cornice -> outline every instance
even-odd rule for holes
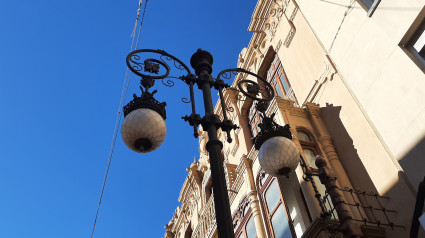
[[[269,9],[272,2],[272,0],[259,0],[255,8],[253,15],[252,14],[250,25],[249,24],[248,30],[252,32],[260,32],[268,18],[269,14]]]
[[[290,114],[293,116],[305,118],[308,118],[308,114],[304,108],[294,107],[292,109],[291,107]]]
[[[333,144],[333,141],[331,136],[325,135],[323,135],[319,137],[318,140],[321,144],[330,143],[328,144]]]
[[[294,109],[294,104],[295,102],[291,100],[279,98],[280,97],[276,97],[276,99],[275,99],[279,108],[279,109],[288,110],[292,110],[293,107]]]
[[[191,170],[186,178],[179,195],[178,201],[182,203],[184,203],[187,197],[188,197],[187,195],[193,190],[195,183],[192,172]]]
[[[309,102],[307,103],[306,104],[307,112],[308,112],[310,116],[315,117],[321,117],[321,110],[319,105],[318,104],[314,104],[314,103]]]

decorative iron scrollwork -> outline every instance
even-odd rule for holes
[[[254,73],[241,68],[234,68],[232,69],[227,69],[220,72],[217,77],[217,80],[220,80],[222,76],[225,79],[230,79],[234,76],[236,76],[240,73],[242,73],[253,76],[257,79],[257,82],[252,80],[246,79],[242,79],[238,81],[237,86],[239,91],[247,97],[257,101],[269,101],[273,99],[275,95],[274,90],[271,84],[266,80],[262,77]]]
[[[211,120],[206,117],[202,118],[196,112],[193,88],[194,84],[198,84],[201,79],[190,71],[189,67],[177,58],[163,50],[143,49],[132,51],[127,57],[126,62],[131,71],[142,78],[141,83],[142,96],[134,98],[124,109],[126,115],[132,110],[144,107],[148,107],[153,109],[165,117],[165,103],[161,104],[153,98],[153,93],[149,93],[149,89],[154,86],[155,80],[161,80],[164,85],[172,88],[175,84],[172,78],[181,80],[189,86],[190,98],[184,97],[180,101],[192,104],[192,115],[183,117],[194,129],[194,136],[197,137],[197,126],[206,124],[213,123],[227,133],[227,139],[229,143],[232,141],[230,131],[238,128],[227,116],[227,112],[234,112],[234,108],[230,106],[226,105],[223,94],[223,90],[236,90],[251,99],[259,102],[258,105],[265,105],[267,108],[267,102],[271,100],[274,96],[274,90],[270,83],[263,78],[256,74],[241,68],[234,68],[221,71],[215,79],[210,76],[211,83],[210,85],[219,91],[223,115],[223,120]],[[229,80],[233,77],[238,77],[239,74],[245,74],[242,80],[238,81],[237,88],[232,88],[223,80]],[[186,75],[178,77],[170,76],[171,69],[170,62],[176,69],[186,71]],[[249,75],[254,77],[255,80],[246,79]],[[205,51],[197,50],[201,53]],[[151,56],[158,55],[157,58]],[[141,102],[146,99],[146,102]]]
[[[141,49],[133,51],[127,56],[126,61],[127,65],[132,72],[141,77],[150,77],[154,79],[164,79],[168,77],[170,73],[170,67],[167,63],[167,61],[172,61],[174,65],[177,69],[187,71],[187,74],[191,74],[190,70],[182,61],[163,50]],[[149,58],[143,60],[142,55],[145,54],[149,55],[149,53],[159,54],[159,59]],[[159,75],[162,67],[165,71],[163,74]],[[150,75],[141,72],[147,72],[152,74],[148,74]]]

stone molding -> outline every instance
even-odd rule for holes
[[[306,103],[306,105],[307,111],[311,117],[321,117],[321,113],[322,113],[319,105],[317,104],[311,103],[310,102]]]

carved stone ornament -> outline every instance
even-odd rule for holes
[[[264,31],[270,38],[271,39],[274,37],[281,18],[283,14],[283,10],[281,1],[274,1],[272,4],[271,8],[270,8],[268,20],[266,24],[265,25]]]
[[[249,206],[250,202],[250,200],[248,196],[245,196],[241,201],[238,206],[235,212],[233,219],[233,225],[235,228],[238,223],[238,221],[242,220],[245,215],[244,212],[247,206]]]

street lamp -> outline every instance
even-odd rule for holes
[[[284,176],[289,177],[290,172],[295,170],[299,164],[302,168],[303,172],[303,179],[311,184],[315,194],[314,195],[321,209],[321,217],[329,221],[331,214],[327,209],[314,181],[312,176],[317,176],[325,187],[330,197],[335,210],[341,223],[339,227],[335,229],[333,226],[327,226],[327,229],[331,232],[338,230],[342,232],[344,237],[357,238],[363,237],[361,229],[355,222],[342,193],[336,183],[336,178],[332,169],[327,166],[327,161],[320,155],[316,156],[315,163],[319,171],[312,171],[299,152],[296,145],[292,140],[292,136],[289,129],[289,125],[281,126],[274,121],[274,112],[269,118],[265,112],[267,108],[261,102],[257,104],[257,108],[262,118],[262,123],[258,124],[261,130],[254,139],[254,146],[259,152],[258,158],[260,165],[265,172],[276,177]]]
[[[165,86],[173,86],[174,82],[169,78],[176,78],[189,85],[190,100],[183,98],[182,102],[191,103],[192,109],[192,115],[181,117],[193,127],[194,137],[198,137],[197,129],[200,124],[208,134],[208,141],[205,147],[209,153],[211,173],[215,207],[218,237],[223,238],[234,238],[232,220],[221,152],[223,144],[217,137],[217,129],[227,132],[227,142],[232,142],[230,132],[238,127],[232,121],[227,118],[223,90],[236,90],[264,107],[275,96],[272,86],[260,76],[241,68],[234,68],[221,71],[216,78],[211,77],[213,58],[209,52],[200,49],[190,58],[190,64],[195,71],[194,75],[190,70],[181,60],[162,50],[142,49],[131,52],[127,57],[126,62],[131,71],[141,77],[142,96],[133,95],[134,99],[124,107],[124,120],[121,131],[122,138],[126,145],[135,152],[144,153],[152,151],[159,147],[165,138],[166,128],[164,120],[166,119],[165,102],[160,103],[153,97],[157,90],[149,91],[153,87],[156,80],[161,80]],[[196,113],[194,93],[194,85],[201,89],[203,94],[205,113],[203,117]],[[224,119],[220,120],[219,116],[215,114],[211,94],[212,87],[218,90]],[[250,75],[256,78],[256,81],[244,79],[238,81],[237,88],[232,88],[222,80],[228,79],[240,73]],[[176,68],[186,72],[184,76],[176,77],[170,76],[170,67],[168,63],[173,63]],[[146,58],[142,55],[153,55],[157,56],[153,58]]]
[[[292,135],[289,129],[289,125],[282,126],[274,121],[275,112],[269,118],[266,114],[267,104],[260,102],[256,104],[256,108],[262,118],[262,122],[258,125],[261,129],[254,139],[254,147],[259,151],[258,158],[261,168],[267,173],[273,176],[278,177],[284,176],[288,178],[290,173],[296,169],[299,164],[303,170],[303,178],[306,182],[310,182],[315,193],[315,197],[318,202],[321,209],[321,217],[328,217],[329,215],[323,202],[321,196],[313,179],[313,176],[318,176],[318,174],[313,172],[306,163],[304,159],[297,148],[296,144],[292,140]]]

